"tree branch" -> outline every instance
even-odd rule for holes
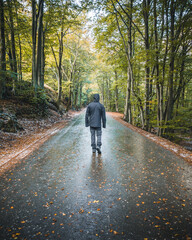
[[[145,41],[145,38],[143,34],[140,30],[139,28],[134,22],[130,16],[125,10],[119,2],[120,1],[116,0],[117,3],[126,15],[129,19],[129,21],[130,19],[132,23],[140,34]],[[118,13],[120,14],[119,11]]]
[[[57,68],[58,70],[59,68],[56,57],[55,52],[53,48],[53,46],[51,46],[52,51],[55,61]]]

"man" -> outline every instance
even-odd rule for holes
[[[94,102],[91,102],[88,106],[86,111],[85,120],[85,125],[86,127],[90,126],[91,137],[91,141],[92,151],[94,154],[96,151],[97,150],[100,155],[101,153],[101,144],[102,146],[101,138],[102,132],[101,119],[102,121],[103,128],[106,128],[106,118],[105,109],[103,105],[99,102],[100,96],[99,98],[99,94],[94,94]],[[97,145],[96,147],[95,135],[97,135]]]

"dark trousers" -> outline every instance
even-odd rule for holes
[[[96,135],[97,137],[97,145],[99,148],[102,144],[101,140],[102,132],[101,127],[90,127],[91,137],[91,145],[93,149],[96,149]]]

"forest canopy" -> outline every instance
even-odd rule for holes
[[[171,138],[175,132],[192,133],[192,67],[191,63],[192,45],[192,5],[190,0],[103,0],[85,1],[55,0],[0,0],[0,95],[1,99],[16,97],[27,99],[40,99],[46,102],[49,101],[44,90],[47,85],[57,92],[55,103],[58,108],[61,104],[65,105],[66,111],[72,108],[78,109],[87,104],[91,99],[91,94],[97,92],[101,93],[101,101],[108,111],[115,111],[124,113],[124,119],[128,122],[149,131],[153,131],[158,135]]]

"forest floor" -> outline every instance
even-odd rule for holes
[[[145,131],[140,128],[134,126],[128,123],[123,120],[123,114],[119,113],[112,112],[108,112],[108,114],[121,123],[136,132],[137,132],[142,135],[165,148],[166,149],[174,153],[178,156],[183,158],[184,159],[188,162],[192,164],[192,152],[179,145],[172,142],[164,138],[157,136],[156,135]]]
[[[53,135],[57,133],[61,129],[75,116],[81,112],[79,111],[74,111],[70,110],[69,112],[62,115],[52,110],[49,110],[49,115],[46,117],[39,117],[35,118],[23,117],[17,119],[18,123],[22,126],[24,130],[14,133],[4,132],[0,130],[0,173],[7,169],[11,167],[21,159],[27,156],[31,153],[41,145]],[[6,107],[10,108],[19,107],[14,105],[13,101],[5,101],[0,105],[6,105],[4,108],[5,112],[8,111]]]

